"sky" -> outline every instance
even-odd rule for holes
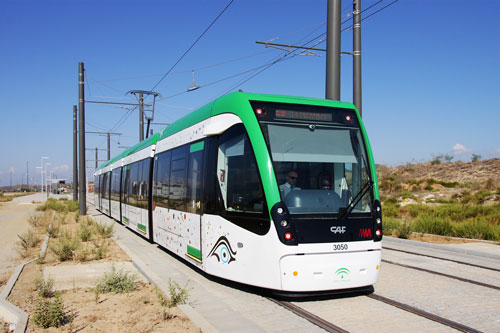
[[[267,48],[256,41],[301,45],[326,32],[327,0],[234,0],[211,27],[202,34],[231,1],[227,0],[70,0],[1,0],[0,23],[0,154],[0,186],[25,183],[28,172],[30,185],[41,182],[41,156],[54,177],[72,181],[73,147],[73,105],[78,105],[78,63],[83,61],[85,68],[85,100],[137,104],[136,96],[126,93],[132,90],[153,90],[161,94],[156,104],[152,128],[154,132],[223,94],[240,89],[249,92],[325,98],[325,52],[287,54],[286,50]],[[429,161],[436,155],[445,154],[456,160],[470,161],[474,153],[484,159],[500,157],[500,96],[498,87],[500,44],[500,2],[492,0],[400,0],[370,17],[372,13],[390,4],[394,0],[362,0],[362,45],[362,95],[363,117],[376,163],[392,166]],[[139,114],[132,106],[85,103],[85,128],[87,132],[120,133],[111,137],[111,157],[139,141]],[[87,134],[86,143],[89,176],[94,171],[96,147],[100,164],[106,160],[107,137],[101,134]],[[344,54],[341,58],[341,100],[352,103],[352,57]],[[352,52],[351,20],[342,25],[342,51]],[[352,1],[342,0],[342,20],[348,20],[352,11]],[[315,40],[318,48],[326,48],[325,35]],[[284,59],[271,66],[265,66],[279,58]],[[202,88],[187,93],[192,85]]]

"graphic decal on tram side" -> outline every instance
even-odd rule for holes
[[[226,263],[228,264],[232,262],[233,261],[237,261],[235,257],[237,253],[237,251],[233,251],[228,240],[225,236],[221,236],[216,243],[210,252],[208,256],[212,256],[216,257],[218,262]]]

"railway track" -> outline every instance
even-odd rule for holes
[[[445,326],[455,329],[462,332],[476,333],[480,331],[462,324],[417,308],[377,294],[371,294],[364,297],[366,297],[384,303],[402,310],[438,323]],[[305,319],[323,329],[329,332],[340,333],[347,333],[348,331],[304,309],[294,304],[287,301],[282,301],[272,298],[267,299],[287,309],[297,315]]]
[[[456,263],[470,266],[479,268],[493,271],[500,272],[500,269],[475,264],[468,262],[461,261],[452,259],[439,257],[420,253],[411,251],[398,249],[389,247],[383,246],[383,249],[386,250],[394,251],[409,254],[421,256],[440,260],[452,262]]]
[[[382,258],[382,262],[388,263],[394,265],[415,270],[449,278],[472,284],[495,290],[500,290],[499,286],[473,280],[454,275],[439,272],[428,269],[410,265],[404,264],[389,260],[383,259]],[[500,272],[500,270],[495,268],[475,264],[468,262],[428,255],[410,251],[385,247],[382,249],[386,250],[395,251],[413,255],[421,256],[446,261],[478,268],[485,269],[493,271]]]

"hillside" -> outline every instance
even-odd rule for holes
[[[377,170],[380,190],[382,201],[393,196],[403,203],[420,202],[424,203],[435,202],[456,202],[491,205],[500,202],[500,158],[474,162],[460,162],[434,163],[430,162],[415,164],[409,164],[392,168],[384,165],[377,165]]]
[[[409,164],[392,168],[382,165],[377,165],[378,176],[380,180],[388,176],[395,175],[402,180],[418,179],[422,180],[432,178],[439,180],[450,182],[484,184],[490,180],[496,185],[500,185],[500,158],[474,162],[450,162],[435,164],[431,162],[416,164]]]

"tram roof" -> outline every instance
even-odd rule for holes
[[[321,99],[293,96],[262,94],[239,92],[234,92],[223,96],[203,106],[166,127],[160,132],[138,143],[132,147],[124,151],[119,155],[99,166],[98,170],[106,167],[120,159],[146,148],[180,131],[197,123],[219,114],[231,112],[241,117],[254,112],[248,106],[248,101],[257,101],[281,103],[286,103],[335,107],[355,109],[353,103]]]

